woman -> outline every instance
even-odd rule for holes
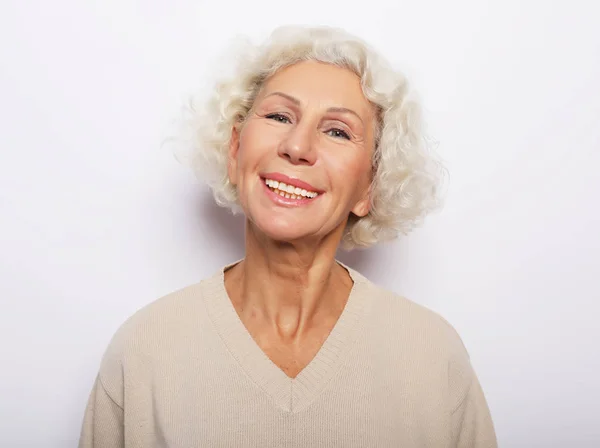
[[[204,115],[191,117],[196,139],[193,163],[204,170],[218,203],[241,209],[246,217],[246,251],[244,259],[220,270],[211,278],[162,298],[138,312],[120,328],[105,353],[86,413],[79,447],[478,447],[496,447],[495,434],[485,398],[460,338],[449,324],[431,311],[377,287],[355,271],[335,261],[337,246],[366,247],[412,229],[436,204],[441,169],[422,142],[417,105],[410,99],[404,77],[390,69],[364,42],[341,31],[327,28],[285,28],[277,30],[264,45],[246,53],[233,79],[219,83]]]

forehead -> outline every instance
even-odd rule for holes
[[[343,107],[351,109],[366,118],[371,115],[373,107],[364,94],[361,87],[359,76],[347,69],[329,64],[313,61],[303,61],[281,69],[268,79],[261,90],[259,98],[264,97],[273,92],[279,91],[295,97],[303,104],[317,104],[326,107]]]

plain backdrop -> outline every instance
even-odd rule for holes
[[[409,76],[422,98],[430,131],[451,174],[445,209],[408,237],[371,250],[339,255],[370,279],[440,313],[459,331],[468,349],[491,408],[501,448],[600,448],[600,356],[599,352],[600,246],[600,37],[597,1],[339,1],[265,2],[178,0],[29,1],[3,0],[0,7],[0,447],[62,448],[76,445],[85,405],[103,353],[117,327],[136,310],[165,294],[206,277],[242,255],[242,221],[213,205],[206,188],[162,145],[189,94],[209,88],[214,62],[234,36],[242,34],[258,41],[281,24],[323,24],[343,27],[369,41]]]

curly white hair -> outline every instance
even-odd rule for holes
[[[392,69],[386,61],[362,40],[338,28],[287,26],[276,29],[266,41],[259,45],[248,44],[236,56],[236,63],[232,74],[218,80],[211,96],[200,101],[196,97],[191,100],[184,122],[188,155],[186,159],[212,189],[216,201],[219,205],[231,208],[234,213],[240,211],[237,190],[230,182],[227,174],[228,150],[233,126],[244,121],[265,81],[282,68],[301,61],[313,60],[346,68],[360,77],[364,95],[378,110],[377,125],[372,164],[373,171],[369,213],[361,218],[350,215],[342,242],[343,248],[367,247],[382,241],[394,239],[400,234],[406,234],[421,223],[426,215],[441,204],[441,189],[446,173],[444,166],[435,155],[423,132],[420,106],[409,88],[405,75]]]

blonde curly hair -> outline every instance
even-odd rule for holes
[[[446,170],[434,154],[423,133],[420,106],[411,94],[405,76],[391,68],[384,59],[360,39],[338,28],[287,26],[276,29],[262,45],[248,43],[237,55],[233,73],[220,79],[208,99],[192,98],[184,120],[185,144],[187,155],[179,154],[180,159],[184,157],[197,173],[211,188],[217,204],[229,208],[235,213],[240,211],[237,189],[229,181],[227,170],[229,143],[234,125],[244,121],[265,81],[282,68],[301,61],[313,60],[346,68],[360,77],[363,93],[378,111],[372,166],[373,171],[369,214],[360,218],[351,214],[347,224],[342,242],[344,249],[372,246],[378,242],[396,238],[400,233],[406,234],[421,223],[426,215],[441,204],[441,188]]]

